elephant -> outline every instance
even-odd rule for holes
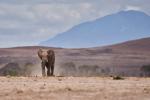
[[[55,54],[54,50],[49,50],[45,51],[41,49],[38,50],[38,55],[42,62],[41,61],[42,72],[42,76],[46,76],[45,70],[45,66],[47,69],[47,76],[53,76],[54,74],[54,70],[55,58]]]

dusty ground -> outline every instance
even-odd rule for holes
[[[46,78],[38,77],[0,77],[0,100],[150,100],[150,78],[125,78],[125,80],[114,80],[110,77],[59,77],[48,77],[50,78],[44,77]]]

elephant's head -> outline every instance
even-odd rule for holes
[[[47,51],[45,51],[41,49],[39,49],[38,54],[39,58],[41,59],[43,64],[45,65],[48,61],[48,55]]]

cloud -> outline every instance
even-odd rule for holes
[[[53,37],[58,34],[69,29],[70,28],[80,23],[96,19],[104,16],[110,14],[115,13],[121,10],[140,10],[150,15],[150,9],[149,5],[150,1],[148,0],[109,0],[111,1],[105,0],[1,0],[0,3],[0,47],[18,46],[25,45],[36,45],[40,42]]]
[[[131,10],[135,10],[139,11],[141,9],[139,7],[131,6],[127,6],[125,10],[128,10],[126,11]]]

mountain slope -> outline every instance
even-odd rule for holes
[[[130,40],[141,38],[145,37],[150,36],[150,16],[149,16],[142,12],[138,11],[122,11],[117,13],[103,17],[94,21],[84,23],[77,25],[71,29],[65,32],[60,34],[53,38],[48,40],[41,43],[40,44],[40,45],[58,47],[77,48],[84,47],[92,47],[106,45],[117,43]]]
[[[111,46],[108,46],[113,49],[117,49],[124,50],[124,51],[129,50],[134,52],[138,51],[139,52],[147,52],[147,54],[150,50],[150,37],[146,38],[144,38],[135,40],[129,41],[122,43]]]
[[[146,73],[142,71],[141,68],[144,65],[150,65],[150,38],[144,38],[142,39],[134,40],[126,42],[108,46],[101,47],[87,48],[69,49],[61,48],[41,47],[36,46],[34,47],[24,47],[6,48],[4,49],[0,48],[0,75],[4,74],[5,72],[9,72],[11,68],[12,64],[15,64],[20,68],[19,71],[24,72],[26,74],[25,70],[26,68],[28,72],[28,76],[30,71],[32,75],[41,75],[41,62],[37,55],[37,52],[39,48],[48,49],[53,49],[55,52],[56,56],[55,71],[55,75],[76,76],[91,76],[112,75],[133,76],[149,76],[144,74]]]

